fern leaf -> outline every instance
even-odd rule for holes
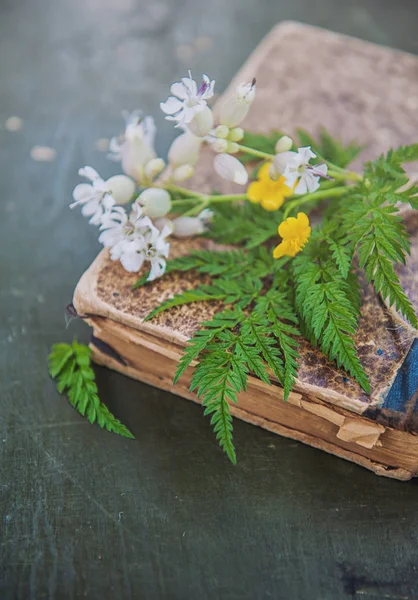
[[[182,293],[174,295],[174,297],[163,302],[149,313],[145,318],[144,321],[150,320],[160,313],[175,307],[200,301],[221,300],[225,299],[227,295],[225,291],[214,286],[203,285],[196,288],[182,292]]]
[[[220,333],[227,329],[233,330],[244,318],[244,314],[240,311],[230,311],[226,310],[216,315],[211,321],[203,322],[201,325],[207,329],[198,330],[188,342],[188,345],[179,362],[174,377],[174,383],[176,383],[190,364],[206,349],[211,341],[218,337]]]
[[[91,367],[91,349],[74,341],[72,345],[55,343],[48,358],[49,364],[49,371],[52,378],[57,379],[57,388],[60,393],[66,392],[70,403],[82,416],[86,415],[91,423],[98,422],[99,426],[122,436],[133,439],[134,437],[131,433],[117,418],[113,416],[104,404],[98,398],[94,372]]]
[[[225,452],[233,464],[236,464],[236,456],[232,438],[232,420],[229,403],[237,401],[237,394],[245,389],[248,369],[243,361],[235,355],[224,351],[218,351],[207,355],[202,359],[196,368],[193,375],[190,390],[196,390],[205,408],[204,415],[212,415],[211,424],[221,447]]]
[[[309,255],[301,256],[295,262],[296,304],[309,333],[313,340],[330,359],[335,361],[338,367],[342,367],[356,379],[366,392],[371,391],[367,376],[358,358],[352,337],[356,332],[359,313],[357,307],[348,293],[340,273],[328,263],[319,265],[310,261]]]
[[[338,243],[333,240],[330,240],[329,245],[332,252],[332,256],[343,278],[346,279],[348,275],[350,269],[351,263],[351,256],[348,250],[348,248]]]

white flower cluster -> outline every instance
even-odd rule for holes
[[[214,160],[215,171],[224,179],[242,185],[248,183],[248,174],[243,164],[234,156],[240,149],[238,142],[243,138],[244,132],[240,125],[247,115],[256,95],[256,81],[239,85],[233,93],[228,95],[221,105],[219,112],[219,122],[216,123],[211,109],[207,105],[207,100],[213,96],[214,82],[206,75],[202,76],[202,83],[199,88],[189,72],[189,76],[171,86],[172,96],[160,105],[168,120],[175,121],[177,127],[183,128],[183,133],[175,139],[168,154],[171,176],[174,181],[182,181],[192,176],[198,159],[202,143],[207,142],[217,154]],[[276,154],[271,164],[270,175],[274,180],[283,175],[288,186],[294,189],[295,194],[302,194],[315,191],[319,186],[319,177],[326,177],[327,165],[309,165],[310,159],[317,156],[308,148],[299,148],[297,152],[291,152],[292,140],[287,136],[282,136],[276,147]]]
[[[248,181],[247,168],[234,156],[241,148],[238,143],[245,135],[241,125],[254,101],[256,90],[255,80],[238,86],[234,93],[228,95],[220,106],[218,123],[207,103],[213,96],[215,82],[206,75],[202,75],[202,82],[199,87],[190,75],[172,84],[170,97],[160,105],[168,120],[174,121],[183,131],[172,143],[168,153],[168,164],[162,184],[155,181],[167,165],[157,156],[154,147],[156,129],[152,117],[142,117],[139,110],[125,116],[126,125],[124,133],[110,142],[110,159],[121,162],[123,173],[103,180],[93,168],[86,166],[78,173],[90,181],[76,186],[73,192],[74,201],[70,206],[81,206],[82,214],[101,229],[99,240],[108,249],[112,260],[119,260],[127,271],[138,272],[146,261],[150,263],[149,281],[153,280],[164,273],[169,250],[168,235],[182,238],[203,233],[213,214],[207,207],[196,216],[185,214],[171,220],[168,216],[173,207],[170,194],[164,187],[175,189],[175,183],[191,178],[203,143],[209,144],[216,154],[214,164],[215,171],[226,180],[243,185]],[[292,140],[284,135],[276,145],[276,155],[271,160],[270,177],[274,179],[283,176],[287,184],[297,194],[315,191],[319,186],[319,177],[326,177],[327,165],[311,166],[308,161],[316,155],[308,148],[299,148],[298,152],[291,152]],[[134,199],[138,186],[141,190],[128,212],[123,206]],[[200,195],[202,208],[207,205],[204,196]]]
[[[181,216],[171,220],[167,216],[172,207],[170,192],[154,184],[155,179],[165,167],[165,162],[157,156],[154,149],[155,127],[153,119],[149,116],[142,119],[137,111],[125,117],[126,127],[123,135],[112,140],[110,144],[110,159],[121,162],[123,174],[113,176],[105,181],[92,167],[86,166],[79,170],[79,174],[91,182],[78,184],[73,191],[74,202],[69,207],[81,206],[81,213],[88,218],[90,223],[99,227],[101,231],[99,241],[109,249],[111,260],[118,260],[128,272],[138,272],[147,260],[150,264],[149,282],[164,274],[170,246],[166,239],[170,235],[182,238],[203,233],[213,213],[207,209],[196,216]],[[200,138],[195,138],[188,131],[182,134],[188,138],[186,146],[180,139],[181,153],[174,152],[179,170],[187,165],[187,161],[182,164],[181,152],[185,152],[191,139],[192,146]],[[128,211],[122,206],[131,202],[134,198],[137,187],[144,188]]]
[[[215,124],[214,114],[206,102],[213,96],[215,82],[206,75],[202,75],[202,83],[199,88],[189,72],[189,76],[171,86],[172,96],[160,104],[161,108],[166,114],[166,119],[176,122],[176,127],[182,127],[183,133],[175,139],[169,151],[168,158],[172,178],[176,181],[181,181],[191,177],[198,159],[202,143],[207,142],[217,154],[214,161],[214,167],[217,173],[225,179],[243,185],[248,182],[248,175],[244,166],[234,155],[239,149],[237,142],[243,138],[244,130],[239,126],[246,116],[255,97],[256,88],[254,79],[251,83],[239,85],[234,93],[229,96],[222,104],[219,115],[219,123]]]

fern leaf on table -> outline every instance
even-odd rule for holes
[[[66,392],[70,403],[81,415],[86,416],[90,423],[97,422],[99,426],[124,437],[133,439],[134,437],[131,433],[107,408],[99,399],[94,371],[91,367],[91,351],[87,346],[74,342],[70,344],[54,344],[48,358],[49,366],[49,372],[52,378],[57,380],[57,388],[60,393]]]

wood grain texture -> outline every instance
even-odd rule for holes
[[[46,357],[52,342],[89,339],[86,325],[74,320],[66,330],[63,307],[70,301],[75,283],[99,251],[94,231],[77,212],[67,210],[80,165],[91,164],[106,177],[118,171],[95,146],[97,140],[121,130],[120,110],[140,107],[157,118],[159,152],[165,152],[175,133],[158,112],[157,103],[168,94],[168,82],[182,76],[187,68],[215,76],[221,91],[273,24],[284,18],[297,19],[416,53],[417,6],[409,0],[350,0],[292,0],[166,1],[4,0],[0,7],[0,277],[0,600],[161,600],[378,600],[389,597],[417,598],[416,551],[418,544],[417,481],[404,484],[377,477],[358,466],[236,420],[234,434],[241,460],[233,469],[218,449],[200,407],[106,369],[96,368],[101,399],[137,436],[133,443],[90,426],[60,397],[46,372]],[[54,163],[39,163],[30,159],[30,149],[37,145],[53,147],[58,152]],[[2,124],[13,114],[23,119],[23,130],[10,133]],[[194,43],[208,37],[211,48],[197,52]],[[183,44],[192,49],[191,60],[183,61]]]

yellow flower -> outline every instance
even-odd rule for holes
[[[252,182],[247,189],[247,196],[250,201],[254,203],[260,203],[263,208],[268,211],[274,211],[279,209],[282,205],[286,197],[292,196],[293,192],[285,183],[285,179],[282,175],[276,180],[271,179],[269,175],[270,163],[266,163],[259,169],[257,181]]]
[[[299,212],[296,218],[294,217],[290,217],[285,220],[279,225],[278,230],[279,235],[282,237],[282,242],[274,249],[273,256],[277,259],[286,256],[294,257],[297,253],[301,251],[309,239],[311,232],[311,228],[309,224],[309,219],[305,213]]]

